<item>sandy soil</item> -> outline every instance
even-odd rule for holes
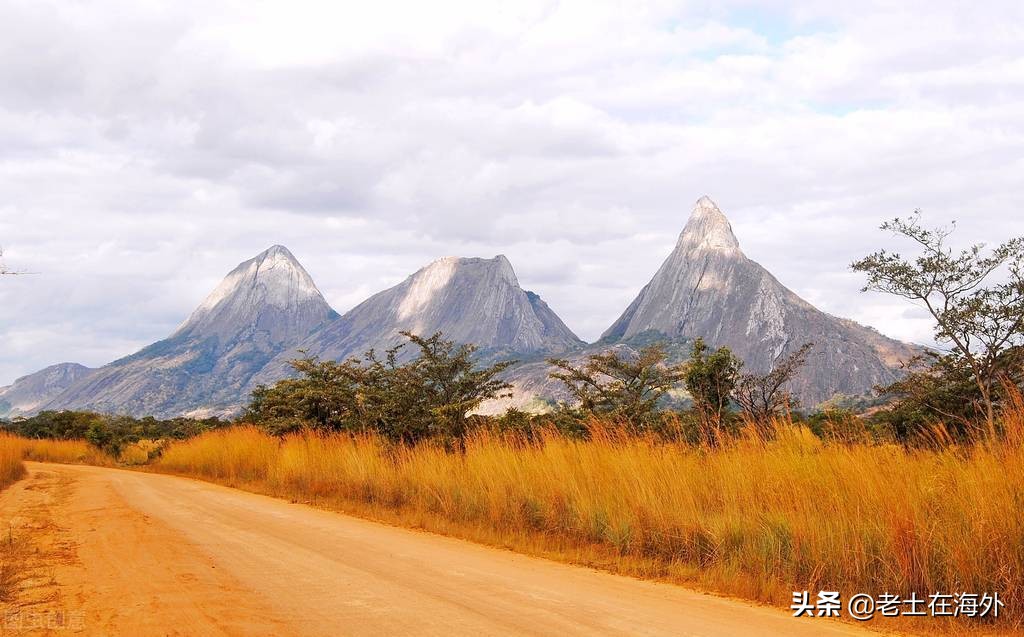
[[[31,463],[30,477],[0,494],[0,529],[30,541],[20,595],[0,616],[0,634],[169,635],[741,635],[843,635],[874,634],[822,619],[793,619],[787,612],[702,594],[671,585],[636,580],[560,564],[425,533],[397,528],[188,479],[111,469]]]

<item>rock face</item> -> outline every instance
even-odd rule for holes
[[[19,378],[11,385],[0,389],[0,417],[10,417],[34,413],[38,407],[48,402],[72,385],[86,377],[95,370],[76,363],[59,363],[45,368],[32,374]]]
[[[70,387],[46,404],[44,408],[67,409],[85,409],[103,412],[171,417],[185,414],[199,416],[232,413],[247,400],[246,388],[251,378],[279,353],[293,346],[337,315],[329,306],[308,274],[287,249],[281,246],[274,246],[259,255],[238,265],[172,335],[129,356],[106,365]]]
[[[537,295],[520,287],[513,268],[505,256],[500,255],[491,259],[444,257],[421,269],[396,286],[374,295],[290,350],[283,353],[256,377],[256,382],[270,383],[289,374],[288,361],[298,356],[297,348],[322,358],[339,360],[360,355],[371,348],[381,351],[408,340],[399,333],[405,331],[424,336],[440,331],[446,339],[479,345],[481,357],[487,361],[502,358],[527,358],[581,348],[584,344]]]
[[[820,312],[776,280],[767,270],[744,255],[726,217],[708,197],[699,199],[672,253],[618,320],[602,335],[602,342],[625,342],[662,337],[672,340],[702,338],[714,347],[727,346],[744,361],[748,370],[769,371],[777,360],[809,341],[815,344],[804,369],[794,383],[794,390],[805,404],[817,404],[837,394],[858,395],[869,392],[874,385],[895,380],[899,361],[908,359],[920,350],[884,336],[870,328]]]

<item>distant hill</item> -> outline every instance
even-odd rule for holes
[[[0,417],[10,417],[34,413],[38,407],[48,402],[72,385],[90,375],[95,370],[76,363],[61,363],[44,368],[37,372],[16,379],[12,385],[0,388]]]

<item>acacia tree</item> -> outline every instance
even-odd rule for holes
[[[467,431],[468,415],[487,399],[507,397],[512,385],[497,378],[500,373],[517,361],[512,360],[504,361],[482,368],[477,367],[473,357],[478,348],[474,345],[462,344],[458,345],[442,338],[442,334],[438,332],[427,338],[403,331],[404,335],[420,350],[418,358],[404,368],[409,374],[407,381],[420,397],[420,407],[430,413],[429,433],[462,443]]]
[[[894,404],[875,418],[888,426],[898,440],[915,443],[936,441],[935,434],[940,430],[960,443],[970,441],[978,429],[979,404],[980,396],[970,369],[951,356],[939,352],[929,351],[903,363],[904,374],[894,382],[876,389],[882,394],[895,398]],[[941,430],[934,427],[936,422],[942,422]]]
[[[1016,351],[1024,344],[1024,237],[1013,238],[983,255],[984,245],[979,243],[957,252],[946,244],[955,226],[929,229],[922,226],[919,210],[914,215],[905,219],[897,218],[882,225],[882,229],[907,238],[917,244],[920,254],[910,259],[883,249],[853,263],[852,270],[867,274],[868,280],[863,289],[890,293],[910,300],[925,308],[935,321],[935,337],[938,342],[949,346],[947,364],[961,366],[967,370],[977,390],[978,409],[983,413],[989,431],[994,434],[996,398],[1001,385],[1013,373],[1005,364],[1016,357],[1007,356],[1007,352]],[[990,282],[990,277],[999,270],[1003,270],[1000,282]]]
[[[703,339],[699,338],[694,342],[691,356],[684,376],[686,387],[691,395],[700,424],[702,437],[708,446],[717,446],[721,438],[723,421],[726,417],[731,399],[743,364],[726,346],[708,354],[708,348]]]
[[[473,357],[477,347],[470,345],[458,345],[442,338],[441,332],[425,338],[406,332],[402,332],[419,351],[418,356],[402,363],[404,343],[387,350],[382,358],[372,349],[359,358],[352,358],[342,362],[320,360],[314,357],[305,357],[291,362],[299,377],[281,380],[271,387],[258,387],[253,394],[245,417],[279,433],[300,427],[309,427],[328,430],[375,431],[393,440],[414,443],[430,436],[461,445],[467,432],[470,413],[485,400],[504,396],[509,384],[496,377],[515,361],[507,361],[479,368]]]
[[[575,365],[564,359],[552,358],[547,361],[561,371],[551,372],[550,377],[561,380],[584,413],[605,416],[625,423],[638,432],[650,427],[654,421],[658,401],[683,380],[684,366],[666,364],[666,353],[661,346],[655,345],[644,348],[634,355],[621,356],[618,351],[612,350],[589,356],[583,365]]]
[[[304,356],[289,362],[298,377],[283,379],[271,387],[259,386],[252,392],[251,400],[243,417],[244,420],[261,423],[278,434],[303,426],[319,429],[330,430],[367,428],[369,424],[360,391],[367,384],[368,370],[355,359],[338,362],[329,360],[323,361],[316,357]]]
[[[795,408],[799,403],[785,387],[805,363],[813,344],[807,342],[797,350],[779,360],[771,371],[766,374],[745,373],[739,376],[733,396],[743,413],[744,417],[754,424],[762,435],[769,435],[771,419],[783,410]]]

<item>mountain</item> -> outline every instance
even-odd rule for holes
[[[869,392],[874,385],[888,383],[898,377],[898,364],[919,352],[918,348],[893,340],[870,328],[821,312],[780,283],[770,272],[744,255],[728,220],[709,197],[699,199],[670,256],[617,321],[602,335],[602,343],[627,343],[655,338],[691,341],[699,336],[714,347],[728,346],[752,371],[769,371],[778,359],[811,341],[814,345],[807,363],[793,384],[795,392],[806,404],[817,404],[837,394],[858,395]]]
[[[33,413],[41,405],[49,401],[73,384],[89,375],[95,370],[76,363],[61,363],[44,368],[37,372],[16,379],[12,385],[0,388],[0,417],[9,417]]]
[[[509,260],[501,254],[491,259],[446,257],[429,264],[395,286],[373,296],[340,317],[329,307],[310,277],[287,249],[277,245],[236,267],[177,330],[167,338],[97,370],[48,368],[0,390],[0,413],[70,408],[162,417],[236,413],[257,383],[272,383],[291,374],[288,362],[304,352],[336,361],[374,349],[382,351],[407,340],[399,332],[407,331],[426,336],[438,332],[456,342],[477,344],[483,363],[515,357],[523,363],[506,371],[505,377],[515,384],[513,399],[487,405],[487,411],[509,404],[532,409],[565,396],[560,384],[551,380],[545,357],[558,354],[580,362],[588,355],[614,348],[625,353],[657,340],[667,342],[672,359],[685,358],[694,339],[702,337],[713,347],[729,346],[752,371],[768,371],[782,357],[809,341],[815,345],[792,389],[805,405],[815,405],[836,395],[860,395],[899,376],[899,362],[916,355],[921,349],[887,338],[871,328],[821,312],[781,284],[767,270],[744,255],[725,215],[707,196],[699,199],[673,250],[656,274],[597,344],[586,346],[537,295],[521,288]]]
[[[257,256],[238,265],[171,336],[125,358],[112,362],[72,385],[44,406],[56,409],[86,409],[104,412],[171,417],[186,414],[200,416],[234,412],[247,398],[246,388],[251,378],[279,353],[289,349],[337,315],[326,302],[309,275],[290,252],[282,246],[274,246]]]
[[[292,349],[281,353],[254,381],[270,383],[289,374],[288,360],[295,358],[299,348],[322,358],[340,360],[373,349],[380,351],[407,341],[399,332],[404,331],[426,336],[441,331],[446,339],[479,345],[481,359],[494,360],[505,357],[529,358],[581,348],[585,345],[536,294],[521,288],[511,264],[505,256],[499,255],[491,259],[444,257],[424,267],[399,284],[369,298]]]

